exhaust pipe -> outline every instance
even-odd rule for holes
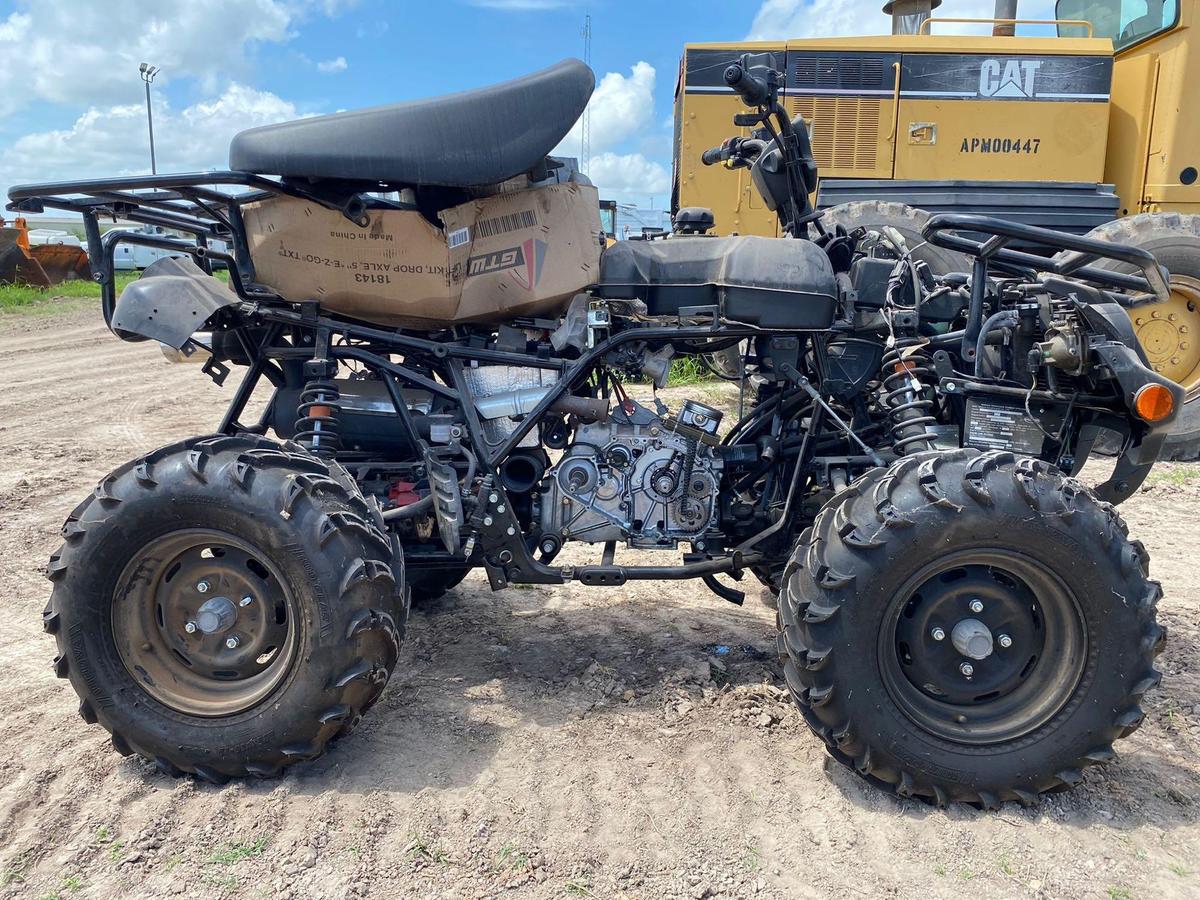
[[[212,356],[209,348],[212,343],[212,335],[208,332],[197,332],[192,335],[193,342],[200,344],[198,348],[194,346],[191,353],[187,354],[182,350],[175,348],[164,342],[159,342],[161,351],[166,359],[170,362],[179,364],[188,363],[205,363]]]
[[[1015,35],[1015,23],[1000,21],[1004,20],[1016,20],[1017,14],[1018,0],[996,0],[994,15],[993,36],[1006,36],[1011,37]]]
[[[932,11],[941,5],[942,0],[889,0],[883,7],[883,13],[892,17],[892,35],[920,33],[923,23],[931,17]]]

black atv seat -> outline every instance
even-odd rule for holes
[[[494,184],[535,168],[566,135],[590,99],[595,83],[592,71],[577,59],[567,59],[539,72],[490,87],[433,98],[340,113],[249,129],[234,136],[230,149],[231,170],[289,177],[358,180],[395,184],[464,187]]]

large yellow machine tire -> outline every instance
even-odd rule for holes
[[[900,203],[888,201],[854,201],[829,208],[822,216],[822,224],[828,229],[838,225],[843,226],[848,232],[859,227],[876,230],[889,226],[897,230],[903,237],[914,258],[926,262],[936,275],[951,272],[965,272],[970,270],[970,260],[962,254],[926,243],[921,233],[931,214],[923,210]]]
[[[1180,383],[1186,389],[1186,403],[1162,452],[1161,458],[1169,460],[1200,460],[1200,216],[1174,213],[1149,213],[1116,220],[1097,227],[1087,235],[1091,238],[1140,247],[1151,252],[1170,273],[1172,294],[1170,302],[1139,308],[1131,313],[1136,332],[1149,361],[1156,371]],[[1112,261],[1101,261],[1097,267],[1133,272],[1132,267]]]

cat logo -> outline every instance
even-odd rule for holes
[[[1021,59],[1000,60],[996,59],[985,59],[981,65],[978,95],[985,97],[1023,99],[1035,99],[1035,77],[1042,64],[1041,60]]]

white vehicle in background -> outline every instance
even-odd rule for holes
[[[119,243],[114,250],[114,269],[122,271],[144,270],[159,259],[169,257],[183,257],[191,254],[160,248],[133,244]],[[174,232],[159,226],[146,225],[138,229],[138,233],[167,237],[181,237]],[[213,240],[208,243],[210,248],[221,252],[229,252],[228,246],[224,241]],[[214,268],[224,267],[222,262],[213,261]],[[78,245],[78,238],[74,243]]]
[[[28,239],[30,246],[49,245],[60,245],[82,247],[82,243],[79,237],[70,232],[56,229],[37,228],[28,230]]]

